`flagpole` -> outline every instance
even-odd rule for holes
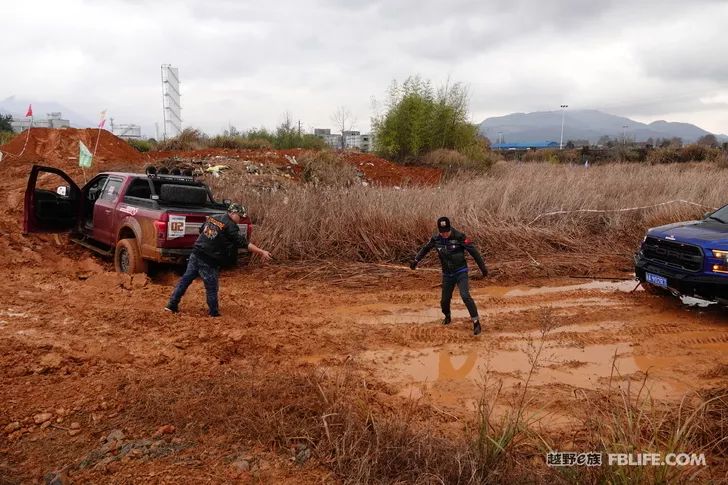
[[[98,145],[100,137],[101,129],[102,131],[104,124],[105,126],[106,109],[104,109],[101,114],[102,116],[98,126],[98,130],[97,137],[93,152],[92,157],[95,157],[95,155]]]
[[[95,143],[94,150],[92,156],[95,156],[96,151],[98,146],[100,136],[101,128],[98,128],[97,138]]]

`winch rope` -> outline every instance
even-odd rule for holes
[[[717,207],[712,207],[686,200],[678,199],[652,205],[617,209],[586,209],[566,210],[554,211],[540,214],[527,225],[531,225],[542,218],[549,216],[576,213],[615,213],[633,211],[644,210],[677,203],[682,203],[712,210],[717,210]]]

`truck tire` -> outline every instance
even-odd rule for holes
[[[145,273],[147,270],[147,263],[142,257],[136,239],[131,239],[122,239],[118,241],[114,255],[114,265],[117,272],[133,274],[136,273]]]

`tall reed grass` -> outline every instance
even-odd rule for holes
[[[441,215],[450,216],[454,226],[472,237],[491,261],[538,261],[540,257],[588,258],[596,254],[613,255],[626,265],[647,227],[701,217],[708,207],[718,207],[728,202],[724,187],[728,184],[728,172],[708,164],[654,165],[615,164],[592,167],[507,163],[498,163],[488,174],[454,179],[437,187],[333,187],[304,185],[277,192],[251,192],[231,177],[218,190],[224,197],[243,201],[249,206],[257,228],[255,238],[261,245],[271,249],[279,260],[310,260],[333,259],[364,261],[407,261],[434,230],[434,221]],[[621,212],[589,213],[581,212],[535,218],[552,211],[594,209],[613,211],[621,209],[658,204],[681,199],[707,206],[703,208],[679,202],[654,208]]]

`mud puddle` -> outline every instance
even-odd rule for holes
[[[654,358],[633,356],[629,344],[592,345],[581,348],[553,346],[545,346],[537,356],[536,348],[529,348],[524,344],[522,350],[496,350],[483,347],[474,347],[467,349],[447,347],[429,348],[403,352],[395,350],[369,351],[361,355],[362,359],[372,364],[383,379],[399,387],[401,396],[417,399],[426,396],[444,405],[463,406],[472,410],[483,393],[483,388],[494,387],[501,381],[505,388],[521,388],[527,384],[532,387],[556,385],[566,385],[575,388],[596,389],[619,386],[630,382],[634,385],[641,385],[647,371],[654,373],[655,369],[670,363]],[[690,389],[687,384],[671,377],[668,371],[645,386],[656,399],[678,398]]]

